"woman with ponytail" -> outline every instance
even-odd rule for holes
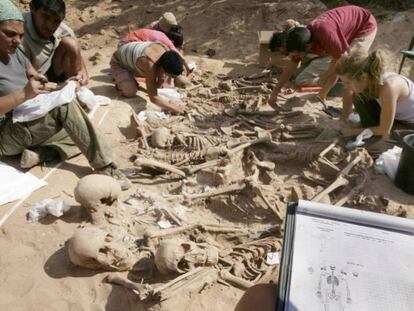
[[[360,127],[344,127],[341,132],[346,136],[355,136],[362,132],[363,128],[370,128],[373,132],[377,142],[375,148],[367,149],[375,154],[383,151],[392,145],[397,144],[402,135],[414,132],[414,83],[407,78],[401,75],[393,73],[385,72],[386,64],[386,58],[383,51],[377,50],[368,55],[364,52],[357,50],[349,54],[344,56],[338,61],[337,68],[337,72],[346,87],[352,90],[354,94],[352,102],[356,111],[360,117]],[[345,101],[341,120],[346,120],[352,110],[352,104],[345,105]]]

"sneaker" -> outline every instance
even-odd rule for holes
[[[130,181],[114,164],[111,164],[101,169],[97,170],[96,169],[96,173],[112,177],[113,178],[118,181],[121,187],[122,191],[128,190],[132,185]]]
[[[24,169],[28,169],[33,167],[41,163],[56,160],[60,158],[59,154],[55,149],[48,147],[39,147],[34,150],[26,149],[22,152],[20,163],[20,167]]]
[[[39,154],[31,150],[27,149],[25,149],[22,154],[21,157],[20,163],[20,167],[24,169],[28,169],[33,167],[41,163]]]

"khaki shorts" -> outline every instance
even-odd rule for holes
[[[375,38],[377,32],[377,28],[375,28],[375,30],[373,32],[366,36],[358,38],[356,38],[350,42],[349,48],[348,51],[350,52],[353,50],[362,50],[368,52]]]
[[[295,83],[298,86],[319,86],[319,78],[321,74],[325,73],[328,69],[332,59],[331,57],[315,57],[310,63],[301,70],[301,67],[296,74]]]

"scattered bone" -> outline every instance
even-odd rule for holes
[[[361,182],[356,186],[352,188],[350,192],[340,199],[335,203],[335,206],[342,206],[348,201],[352,199],[365,185],[367,181],[369,176],[367,171],[366,171],[364,172],[363,173],[363,178]]]
[[[269,90],[266,86],[262,85],[258,86],[245,86],[236,88],[235,91],[240,92],[257,91],[263,92],[264,93],[268,93],[269,91]]]
[[[174,296],[180,295],[183,291],[188,292],[197,292],[203,288],[206,284],[213,283],[217,281],[218,275],[217,270],[212,268],[200,267],[186,273],[163,285],[154,288],[153,297],[158,299],[162,301]]]
[[[139,120],[138,117],[133,109],[131,109],[131,124],[133,120],[134,121],[137,127],[136,127],[141,136],[144,148],[147,150],[149,150],[150,149],[147,142],[147,135],[146,131]]]
[[[274,212],[277,217],[278,222],[282,222],[284,218],[281,211],[277,205],[274,205],[269,202],[264,194],[260,188],[260,186],[254,185],[253,187],[253,191],[257,193],[258,193],[259,197],[263,200],[268,208]]]
[[[186,91],[192,91],[199,88],[203,86],[202,84],[197,84],[186,88]]]
[[[329,186],[323,191],[314,197],[312,200],[316,202],[319,202],[326,196],[336,189],[343,186],[347,185],[350,181],[345,177],[347,177],[349,173],[356,164],[361,161],[361,157],[357,156],[354,160],[349,163],[339,174],[336,180]]]
[[[300,144],[294,143],[276,142],[272,142],[270,151],[262,156],[269,160],[273,161],[277,163],[283,163],[290,162],[296,165],[300,163],[309,163],[313,160],[318,157],[320,152],[325,148],[328,143],[323,141],[317,141],[310,143],[304,143]]]
[[[182,219],[181,219],[172,211],[168,209],[164,208],[160,208],[159,210],[169,219],[173,222],[180,226],[182,225]]]
[[[227,154],[230,155],[241,151],[257,144],[263,143],[267,143],[271,141],[271,136],[269,135],[264,136],[266,137],[262,137],[242,144],[234,148],[229,150]]]
[[[174,78],[174,86],[180,88],[185,89],[187,90],[190,86],[191,88],[192,84],[190,78],[183,75],[180,75]]]
[[[116,273],[111,273],[113,274],[108,274],[104,279],[104,281],[110,283],[115,284],[126,287],[127,288],[133,290],[134,293],[138,295],[139,299],[142,301],[144,301],[151,297],[153,290],[153,288],[148,284],[141,284],[133,282],[124,277],[120,274]]]
[[[300,185],[292,187],[291,194],[291,196],[289,200],[291,202],[298,202],[299,199],[309,200],[315,196],[315,189],[304,184],[300,184]]]
[[[145,233],[144,237],[149,240],[152,239],[156,239],[163,238],[169,236],[187,233],[191,231],[196,229],[203,232],[218,233],[246,233],[246,230],[241,228],[220,225],[208,224],[196,224],[194,225],[188,225],[176,228],[166,229],[154,231],[148,230]]]
[[[243,289],[247,289],[253,286],[255,284],[251,282],[239,277],[237,277],[231,274],[229,271],[225,270],[221,270],[220,273],[220,278],[227,282],[228,282],[237,286]]]
[[[339,139],[335,138],[332,143],[323,150],[320,152],[319,157],[323,157],[331,150],[335,147],[338,142],[338,140]]]
[[[267,256],[269,253],[280,252],[281,248],[281,244],[279,239],[273,236],[234,246],[233,248],[224,250],[220,252],[220,265],[231,274],[236,277],[245,279],[255,283],[267,273],[267,271],[272,270],[272,266],[269,266],[266,261]]]
[[[176,166],[180,166],[184,164],[192,164],[199,163],[205,161],[209,161],[212,159],[217,159],[218,157],[226,154],[226,148],[222,147],[210,147],[204,150],[187,152],[185,151],[173,151],[165,153],[160,155],[156,154],[154,156],[158,161],[167,162]]]
[[[275,169],[275,165],[273,162],[269,161],[260,161],[253,152],[248,152],[247,157],[249,157],[249,161],[250,161],[252,165],[255,165],[261,168],[263,168],[267,170],[272,171]]]
[[[227,158],[223,158],[225,159],[221,159],[211,160],[204,163],[187,168],[184,168],[184,171],[188,174],[186,175],[191,175],[203,169],[206,169],[211,167],[215,167],[223,164],[229,161]]]
[[[145,157],[138,156],[134,163],[135,166],[148,167],[154,168],[156,169],[160,169],[164,171],[168,171],[178,175],[182,177],[186,177],[186,176],[185,172],[172,165],[151,159],[143,158]]]
[[[230,81],[221,81],[220,83],[219,81],[218,88],[225,91],[232,91],[233,89],[233,87]]]
[[[286,140],[297,139],[304,139],[315,138],[321,133],[322,129],[320,129],[318,125],[314,123],[305,124],[307,123],[303,124],[294,124],[286,125],[282,124],[279,126],[279,130],[281,138]]]
[[[182,199],[189,200],[204,199],[220,195],[229,193],[243,190],[246,186],[244,183],[239,184],[235,184],[221,187],[221,188],[206,192],[193,194],[183,193],[180,195],[172,195],[167,198],[174,199]]]
[[[272,117],[277,115],[278,113],[274,111],[249,111],[241,109],[240,109],[236,111],[238,112],[236,113],[244,115],[250,115],[254,116],[258,115],[259,116]]]
[[[152,134],[151,137],[151,145],[156,148],[167,148],[172,146],[174,136],[172,135],[170,130],[164,127],[159,127],[161,128],[157,128]]]
[[[271,71],[269,70],[264,70],[264,71],[260,73],[256,73],[251,75],[247,77],[244,77],[245,80],[252,80],[259,79],[265,77],[270,77],[271,75]]]

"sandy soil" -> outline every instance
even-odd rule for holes
[[[109,59],[116,46],[118,37],[125,32],[128,26],[138,27],[156,19],[164,11],[175,12],[185,31],[186,40],[185,53],[199,66],[195,78],[206,81],[203,89],[211,89],[216,96],[220,80],[217,75],[234,78],[251,74],[260,70],[254,63],[257,57],[257,30],[278,29],[285,18],[294,18],[305,23],[323,11],[325,7],[320,1],[232,1],[159,1],[150,5],[147,1],[117,0],[91,1],[69,0],[68,5],[67,23],[72,26],[78,35],[91,78],[89,87],[97,94],[108,96],[113,100],[110,106],[100,108],[92,119],[111,143],[121,168],[133,167],[131,157],[141,149],[135,138],[137,134],[130,125],[130,111],[157,110],[142,92],[137,98],[125,100],[117,95],[108,72]],[[68,259],[66,242],[77,228],[88,223],[84,210],[74,201],[73,190],[79,178],[92,172],[83,156],[79,156],[56,167],[57,163],[31,169],[31,173],[47,180],[48,186],[34,193],[23,202],[14,202],[0,207],[0,310],[60,310],[107,310],[231,310],[244,292],[236,288],[218,284],[205,288],[199,293],[186,293],[162,303],[142,304],[130,290],[101,282],[107,273],[85,270],[72,265]],[[363,194],[348,204],[357,207],[414,218],[414,198],[394,187],[387,177],[373,174],[371,170]],[[211,203],[200,202],[189,206],[188,221],[200,221],[230,225],[239,225],[253,232],[276,226],[277,222],[271,212],[253,209],[244,214],[236,211],[216,207]],[[414,10],[403,12],[391,12],[381,19],[379,30],[374,46],[388,48],[392,57],[392,67],[396,68],[400,60],[398,51],[407,47],[412,35]],[[234,97],[236,102],[223,103],[207,97],[200,99],[200,91],[195,91],[190,96],[190,105],[205,117],[194,123],[193,130],[214,132],[227,117],[222,114],[223,110],[243,101],[242,97]],[[71,211],[59,220],[50,216],[38,223],[27,223],[25,215],[31,206],[42,199],[60,197],[72,206]],[[302,183],[300,177],[305,165],[281,164],[277,163],[270,186],[286,200],[289,189]],[[294,110],[301,110],[308,120],[315,120],[320,124],[332,124],[331,120],[319,110],[319,106],[305,101],[312,96],[308,94],[293,94],[298,97]],[[139,190],[145,189],[159,195],[168,191],[167,185],[152,186],[134,182],[134,188],[122,194],[122,200]],[[208,48],[215,49],[216,55],[211,59],[204,54]],[[19,158],[7,158],[7,162],[17,166]],[[265,149],[257,150],[264,160],[269,151]],[[302,122],[306,119],[297,118],[288,121]],[[408,61],[403,73],[409,72]],[[385,201],[389,204],[378,204]]]

